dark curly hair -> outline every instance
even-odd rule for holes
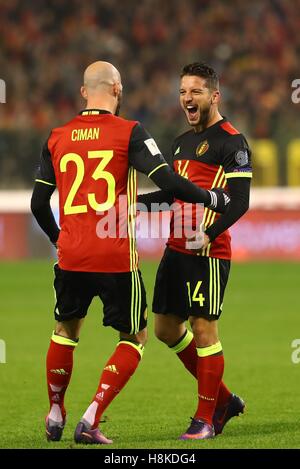
[[[219,89],[219,79],[217,74],[213,68],[203,62],[194,62],[183,67],[180,77],[187,76],[185,75],[194,76],[198,76],[206,80],[206,86],[210,89]]]

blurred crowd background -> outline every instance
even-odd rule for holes
[[[222,103],[221,110],[249,139],[272,139],[278,151],[279,163],[279,183],[286,183],[284,164],[286,145],[299,134],[299,105],[291,103],[292,81],[300,76],[299,68],[300,46],[300,0],[253,0],[249,2],[242,0],[227,1],[213,0],[121,0],[37,0],[0,0],[0,78],[6,81],[7,102],[0,105],[0,188],[30,188],[41,145],[53,127],[67,121],[85,106],[79,94],[83,71],[88,64],[99,59],[113,62],[121,72],[124,88],[124,96],[121,116],[140,120],[156,139],[162,151],[167,153],[175,136],[185,129],[185,123],[178,102],[179,77],[182,65],[194,61],[205,61],[215,67],[221,78]]]

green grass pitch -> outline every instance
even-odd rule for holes
[[[149,340],[142,363],[132,379],[107,410],[107,422],[102,425],[103,432],[115,442],[108,448],[182,448],[300,448],[300,364],[293,364],[291,359],[293,339],[300,338],[299,293],[300,264],[294,263],[233,264],[224,304],[224,311],[220,323],[220,335],[225,355],[225,381],[230,388],[246,400],[247,410],[244,416],[232,419],[222,435],[212,440],[188,442],[178,441],[178,437],[187,427],[196,405],[196,383],[172,352],[153,336],[153,321],[150,314],[149,329]],[[0,322],[0,338],[6,342],[7,364],[0,364],[0,448],[66,448],[77,447],[73,442],[73,430],[94,394],[102,367],[114,349],[118,333],[102,326],[102,308],[99,301],[93,301],[75,356],[73,376],[66,398],[68,420],[62,442],[48,444],[44,435],[44,417],[48,408],[45,379],[45,356],[54,322],[52,317],[53,301],[51,261],[0,264],[1,305]],[[150,305],[157,263],[143,263],[141,267],[148,294],[148,301]]]

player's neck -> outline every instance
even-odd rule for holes
[[[218,110],[217,110],[211,114],[205,124],[200,124],[194,127],[195,132],[201,132],[217,123],[219,121],[223,119],[222,115],[220,114]]]
[[[89,100],[86,105],[86,109],[97,109],[107,111],[113,114],[115,113],[115,103],[112,103],[107,100]]]

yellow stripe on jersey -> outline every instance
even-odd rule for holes
[[[240,177],[248,178],[252,178],[252,172],[234,172],[230,173],[225,173],[225,175],[227,179],[232,178],[242,178]]]
[[[129,243],[130,257],[130,271],[137,270],[138,259],[138,255],[136,250],[135,235],[135,228],[136,206],[136,170],[130,166],[128,174],[127,187],[127,202],[128,206],[127,211],[127,226]]]
[[[212,188],[216,187],[216,184],[223,169],[221,165],[220,165],[214,180],[211,187]],[[207,217],[209,214],[210,210],[206,207],[204,211],[203,221],[202,222],[205,228],[206,228],[206,223]]]
[[[135,234],[136,210],[136,171],[133,167],[129,168],[127,186],[127,198],[128,208],[127,217],[128,233],[130,257],[131,284],[131,329],[130,334],[136,334],[139,330],[140,321],[141,315],[141,284],[138,269],[138,254],[136,249]]]
[[[137,324],[138,320],[139,300],[139,294],[137,277],[137,273],[135,270],[133,273],[134,279],[133,277],[134,282],[133,286],[134,302],[133,318],[133,322],[132,327],[133,325],[133,330],[132,334],[136,334],[138,331],[138,326]]]
[[[218,315],[220,307],[220,272],[219,259],[213,258],[209,258],[209,298],[210,302],[209,315]]]
[[[167,166],[168,166],[168,163],[163,163],[159,165],[150,172],[147,176],[148,178],[152,176],[150,175],[153,175],[156,171],[162,167]]]
[[[212,211],[212,215],[213,214],[208,225],[206,226],[208,227],[212,225],[214,223],[216,215],[216,214],[217,213]],[[206,251],[205,255],[208,256],[209,256],[210,251],[211,247],[211,243],[209,243],[205,251]],[[225,173],[223,173],[224,178],[223,182],[220,187],[225,188],[226,184]]]
[[[216,274],[217,294],[216,315],[217,314],[219,313],[220,305],[221,292],[220,283],[220,268],[219,259],[216,259],[217,263]]]
[[[139,274],[138,270],[136,270],[131,272],[131,327],[130,334],[134,334],[138,333],[140,324],[141,312],[142,300],[141,302],[142,297],[141,290],[141,283]]]
[[[139,330],[140,326],[141,313],[142,313],[141,309],[142,305],[142,298],[141,287],[141,283],[139,273],[137,270],[135,273],[137,278],[138,292],[138,306],[137,310],[136,327],[136,334]]]
[[[226,182],[225,173],[223,168],[220,164],[218,171],[212,184],[211,189],[216,188],[223,187],[223,189],[226,185]],[[206,208],[204,212],[203,222],[204,224],[204,229],[205,229],[212,225],[216,216],[216,212],[213,211],[207,208]],[[204,251],[203,249],[202,256],[208,257],[211,246],[211,242]]]
[[[134,273],[132,270],[131,275],[131,327],[130,334],[133,334],[134,332],[135,327],[134,320],[134,305],[135,299],[134,301],[135,295],[134,296],[135,290],[135,280]]]
[[[56,187],[56,184],[50,183],[46,181],[39,179],[35,179],[36,182],[38,182],[48,185]]]

